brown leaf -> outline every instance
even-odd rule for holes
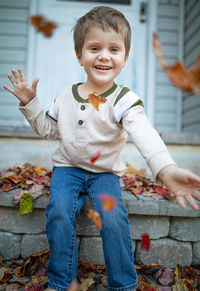
[[[166,63],[163,57],[161,43],[159,38],[157,34],[155,32],[153,35],[153,45],[154,51],[159,60],[160,63],[166,74],[173,84],[173,85],[177,87],[183,91],[193,94],[193,95],[200,94],[200,54],[197,58],[193,66],[189,68],[187,68],[179,61],[177,61],[174,65],[170,66]]]
[[[89,278],[83,279],[84,278],[79,279],[81,280],[81,283],[79,287],[80,289],[80,291],[87,291],[90,286],[95,283],[93,276],[93,273],[90,273]]]
[[[40,15],[36,15],[31,17],[30,18],[30,23],[34,26],[37,31],[43,33],[43,35],[47,37],[51,37],[53,33],[53,32],[58,26],[57,24],[51,21],[48,21],[44,16]]]
[[[142,171],[138,170],[129,164],[127,164],[127,168],[125,173],[123,174],[129,177],[129,176],[133,177],[131,176],[136,176],[136,175],[141,177],[144,178],[145,176],[145,175],[143,168]]]
[[[88,217],[89,218],[92,220],[99,230],[103,229],[102,228],[102,223],[99,213],[93,210],[94,209],[88,209],[90,210],[86,211],[86,214]]]
[[[95,95],[95,91],[94,93],[88,95],[88,99],[89,103],[91,103],[92,106],[98,111],[99,111],[99,105],[104,103],[108,100],[104,97]]]
[[[137,188],[135,188],[131,191],[134,195],[138,195],[143,193],[143,188],[141,187]]]

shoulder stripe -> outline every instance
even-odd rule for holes
[[[119,94],[118,95],[115,101],[114,106],[115,106],[120,99],[128,92],[131,90],[127,87],[123,87]]]
[[[57,118],[55,114],[55,99],[54,102],[52,102],[50,106],[48,111],[47,112],[48,116],[57,121]]]
[[[113,108],[113,113],[115,118],[117,122],[120,122],[125,112],[129,110],[132,107],[139,105],[139,106],[143,106],[142,100],[133,92],[132,91],[128,91],[124,96],[120,98],[120,99]]]

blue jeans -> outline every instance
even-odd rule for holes
[[[87,194],[91,199],[95,209],[100,214],[102,221],[102,229],[101,233],[105,262],[107,271],[108,287],[109,290],[126,291],[131,291],[137,288],[137,275],[134,266],[134,257],[132,247],[132,241],[130,235],[130,228],[127,211],[122,203],[119,177],[112,173],[93,173],[79,168],[67,167],[55,167],[51,179],[51,192],[49,204],[47,205],[46,212],[47,221],[46,224],[46,229],[50,250],[50,256],[47,273],[50,279],[48,287],[60,291],[66,290],[77,276],[78,264],[78,254],[76,238],[76,218],[80,211],[84,201],[84,195]],[[114,196],[118,203],[116,208],[111,211],[103,211],[98,195],[101,193],[106,193]]]

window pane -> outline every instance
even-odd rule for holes
[[[116,4],[129,5],[131,4],[131,0],[56,0],[59,1],[65,1],[69,2],[67,1],[74,2],[83,2],[87,3],[85,2],[96,3],[105,3],[107,4],[112,3]]]

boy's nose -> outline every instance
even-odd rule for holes
[[[104,50],[105,51],[100,52],[99,56],[98,57],[99,60],[106,61],[110,60],[110,56],[109,52]]]

